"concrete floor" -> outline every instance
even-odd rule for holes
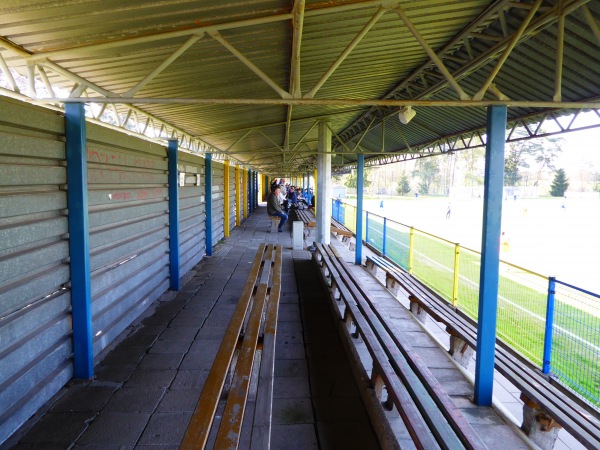
[[[214,255],[206,258],[184,277],[181,292],[167,292],[101,356],[92,381],[74,381],[64,388],[9,440],[0,449],[174,449],[178,448],[249,272],[259,243],[277,243],[283,245],[282,288],[277,331],[271,449],[375,449],[379,446],[351,372],[350,364],[334,326],[334,319],[316,269],[306,250],[292,250],[291,226],[283,233],[268,233],[269,220],[264,208],[259,207],[241,226],[233,230],[230,238],[215,246]],[[470,390],[467,382],[449,374],[450,367],[442,349],[424,332],[408,312],[364,269],[354,266],[354,270],[383,308],[388,308],[391,320],[400,321],[419,349],[431,360],[431,367],[446,378],[448,392],[467,398]],[[474,427],[484,434],[489,448],[526,448],[510,425],[465,401],[463,406]],[[247,434],[239,448],[247,448]],[[353,260],[353,254],[346,252],[348,262]]]
[[[241,293],[259,244],[263,242],[275,242],[283,246],[282,289],[277,332],[272,432],[272,449],[379,448],[328,310],[318,277],[307,251],[292,251],[291,232],[267,233],[268,220],[264,208],[260,208],[233,232],[230,238],[215,246],[214,255],[203,260],[183,279],[181,292],[165,294],[103,354],[92,381],[72,381],[0,448],[25,449],[178,449],[224,333]]]

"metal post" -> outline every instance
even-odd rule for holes
[[[364,154],[357,154],[357,194],[356,227],[355,265],[361,265],[362,261],[362,235],[363,225],[362,221],[363,207],[364,175]]]
[[[230,187],[229,183],[230,175],[230,163],[228,159],[224,163],[224,235],[226,238],[230,236]]]
[[[553,333],[554,310],[555,298],[555,291],[556,281],[555,277],[549,277],[548,282],[547,310],[546,315],[546,320],[544,342],[542,373],[546,374],[550,374],[552,349]]]
[[[386,217],[383,217],[383,235],[382,252],[383,256],[386,256],[386,244],[387,238],[386,240],[387,228],[387,222]]]
[[[493,390],[497,312],[499,271],[499,253],[501,230],[501,218],[504,170],[504,149],[507,113],[507,106],[489,106],[487,112],[487,133],[485,168],[483,221],[480,278],[479,306],[477,338],[474,399],[476,404],[482,406],[491,406]]]
[[[258,172],[254,172],[254,196],[253,198],[254,208],[255,210],[258,206],[258,202],[259,184],[259,176]]]
[[[243,191],[242,200],[242,216],[245,220],[246,219],[248,215],[248,209],[247,205],[248,193],[247,194],[248,186],[248,171],[247,169],[243,169],[242,176],[243,174],[242,187]]]
[[[67,104],[65,106],[65,124],[68,188],[67,192],[68,210],[70,266],[74,364],[74,378],[89,379],[93,376],[92,319],[91,306],[90,252],[89,245],[88,199],[85,110],[83,104]]]
[[[212,225],[212,153],[207,153],[205,157],[205,196],[206,218],[205,230],[206,234],[206,255],[211,256],[213,248]]]
[[[313,194],[315,199],[314,210],[313,212],[316,217],[317,212],[318,202],[317,203],[318,197],[317,198],[318,188],[318,170],[314,168],[314,185]]]
[[[408,270],[409,274],[413,274],[413,267],[414,245],[414,227],[410,227],[409,242],[409,249],[408,266]]]
[[[452,301],[455,308],[458,304],[458,294],[459,272],[459,261],[460,247],[459,243],[455,244],[454,267],[454,271],[453,290]]]
[[[240,169],[237,165],[234,172],[235,180],[235,185],[236,207],[236,226],[241,226],[241,213],[242,209],[241,202],[240,176]]]
[[[369,213],[370,212],[366,211],[365,216],[365,241],[368,245],[369,241],[369,221],[368,216],[369,218]]]
[[[180,256],[179,252],[180,248],[179,243],[179,188],[178,157],[178,141],[174,139],[168,141],[168,173],[169,215],[169,253],[170,275],[170,289],[176,291],[180,291]]]

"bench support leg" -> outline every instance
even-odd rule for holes
[[[426,323],[428,316],[428,315],[425,310],[421,308],[420,304],[417,302],[415,297],[411,295],[410,297],[409,295],[410,305],[410,310],[413,315],[420,321],[423,323]]]
[[[368,260],[367,259],[365,266],[366,264],[366,268],[373,276],[377,276],[377,269],[378,271],[377,265],[375,265],[372,261]]]
[[[447,330],[450,335],[450,344],[449,353],[455,361],[465,368],[468,368],[469,364],[473,359],[473,355],[475,350],[469,346],[466,342],[459,337],[455,335],[449,330]]]
[[[562,427],[549,415],[544,411],[542,407],[521,393],[521,399],[524,403],[523,408],[523,422],[521,428],[525,433],[537,446],[543,450],[551,450],[556,442],[559,432]]]
[[[388,275],[387,277],[386,275],[386,288],[396,297],[397,297],[400,289],[400,285],[396,282],[394,278]]]

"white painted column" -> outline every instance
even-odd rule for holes
[[[317,189],[316,239],[317,243],[330,244],[331,205],[332,190],[331,179],[331,132],[325,120],[320,120],[319,125],[317,168],[318,172]]]

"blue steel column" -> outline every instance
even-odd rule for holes
[[[542,372],[545,374],[550,374],[552,349],[553,335],[554,309],[556,285],[556,277],[549,277],[548,284],[547,306],[545,331],[543,355],[543,363]]]
[[[65,105],[65,119],[68,195],[68,211],[71,288],[74,365],[74,378],[89,379],[93,377],[92,316],[91,307],[91,290],[88,209],[87,159],[86,152],[86,128],[84,104],[66,104]]]
[[[170,290],[179,291],[181,286],[180,282],[179,225],[179,196],[178,192],[179,184],[178,161],[178,141],[175,139],[168,141],[168,184],[169,206],[169,253],[170,275]]]
[[[212,154],[208,152],[205,156],[205,196],[206,218],[205,230],[206,234],[206,253],[208,256],[212,256],[213,247],[212,228]]]
[[[504,150],[507,110],[506,106],[490,106],[487,111],[487,135],[485,169],[483,222],[480,276],[479,308],[477,338],[474,400],[477,405],[488,406],[492,404],[497,313],[499,272],[499,253],[501,230],[501,220],[504,168]]]
[[[355,258],[355,264],[359,266],[362,262],[362,251],[363,209],[364,174],[364,154],[358,154],[357,179],[357,199],[356,222],[356,235]]]

